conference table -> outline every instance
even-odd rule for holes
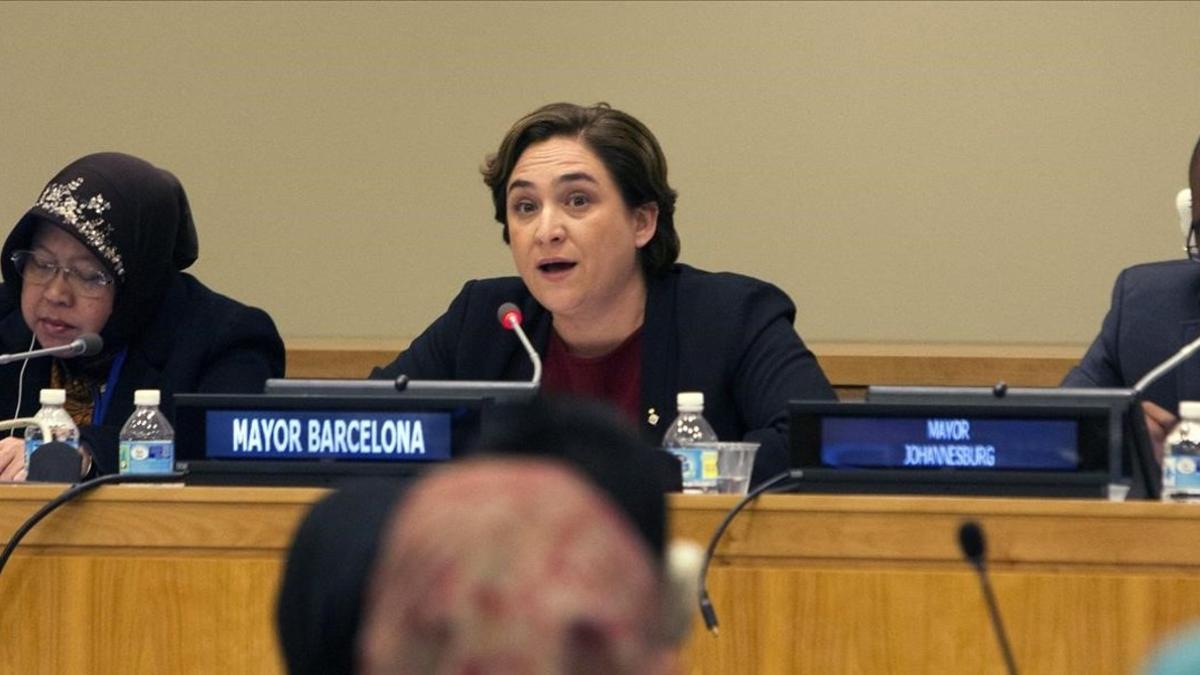
[[[1200,507],[1189,504],[916,496],[770,495],[761,498],[734,521],[721,543],[707,581],[721,622],[719,637],[703,631],[700,620],[683,653],[688,673],[1004,673],[976,573],[962,560],[955,533],[965,519],[977,520],[987,533],[990,575],[1022,673],[1129,673],[1160,638],[1200,617]],[[325,492],[308,488],[140,486],[103,486],[51,514],[28,535],[0,577],[0,673],[276,673],[284,671],[273,631],[274,596],[291,534],[308,507]],[[672,535],[704,543],[736,499],[728,496],[673,495],[669,501]],[[0,531],[6,541],[25,518],[61,491],[63,485],[0,485]]]

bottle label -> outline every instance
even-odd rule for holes
[[[121,441],[119,447],[119,474],[147,474],[171,473],[174,469],[174,446],[173,441]]]
[[[1164,492],[1187,492],[1200,493],[1200,446],[1185,436],[1181,438],[1169,438],[1167,444],[1163,460],[1163,484]]]
[[[684,447],[670,449],[680,459],[682,466],[682,481],[685,489],[697,489],[709,491],[715,491],[719,474],[718,467],[718,452],[714,450],[704,450]]]

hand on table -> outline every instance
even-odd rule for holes
[[[1163,408],[1149,401],[1143,401],[1142,405],[1151,442],[1156,460],[1161,464],[1163,457],[1163,449],[1166,436],[1178,421],[1177,417]]]
[[[12,437],[0,439],[0,480],[7,481],[22,481],[26,479],[27,471],[25,464],[25,448],[23,439]]]

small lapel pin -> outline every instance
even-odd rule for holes
[[[659,420],[659,416],[656,412],[654,408],[648,408],[648,417],[647,419],[650,425],[657,425]]]

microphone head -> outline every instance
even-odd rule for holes
[[[28,470],[27,480],[32,481],[63,483],[78,483],[81,477],[83,457],[77,449],[63,442],[54,441],[41,444],[31,455]]]
[[[75,354],[79,356],[91,356],[97,354],[102,350],[103,344],[103,340],[98,334],[92,333],[88,333],[80,336],[71,343],[75,346]]]
[[[958,536],[960,548],[968,561],[977,566],[982,565],[986,554],[986,543],[982,528],[976,521],[966,521],[960,526]]]
[[[521,325],[523,318],[520,310],[514,303],[506,302],[498,308],[497,316],[502,326],[507,329],[512,330],[515,325]]]

